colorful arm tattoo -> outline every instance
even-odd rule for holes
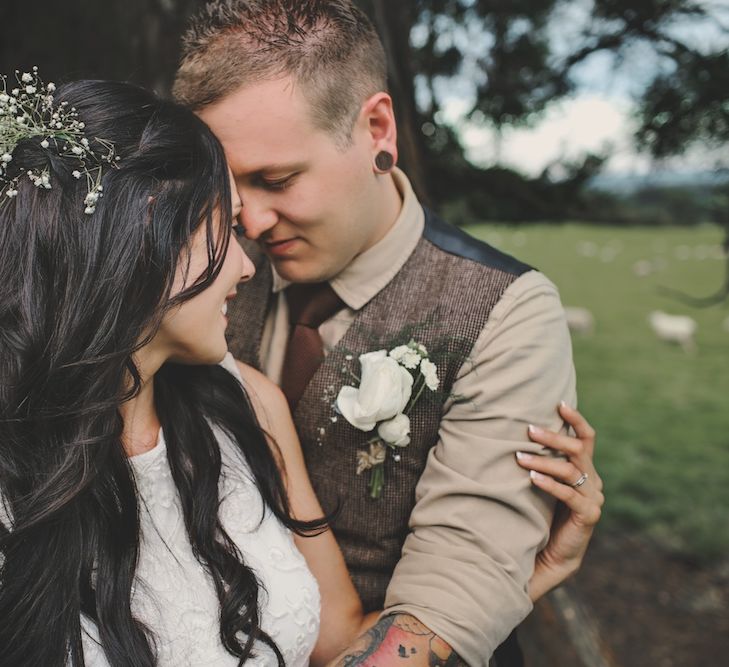
[[[410,667],[466,667],[452,648],[413,616],[400,614],[384,617],[356,641],[354,645],[348,649],[334,661],[333,667],[387,667],[406,664]]]

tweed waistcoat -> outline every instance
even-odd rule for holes
[[[415,502],[415,487],[423,471],[429,450],[436,444],[444,401],[449,395],[459,369],[464,365],[494,306],[514,279],[531,268],[454,228],[427,211],[424,232],[410,257],[389,284],[357,312],[353,323],[313,376],[297,407],[294,418],[313,485],[326,513],[337,510],[332,526],[366,611],[381,608],[388,583],[397,562],[408,528],[408,519]],[[397,461],[389,455],[385,464],[385,485],[380,499],[370,498],[367,473],[356,475],[358,450],[366,450],[369,435],[354,428],[332,407],[340,387],[352,383],[350,372],[359,373],[358,355],[404,343],[412,339],[426,346],[441,378],[441,391],[422,397],[410,412],[411,440]],[[252,251],[258,272],[254,281],[243,288],[229,311],[230,350],[236,358],[259,368],[259,349],[266,315],[271,303],[272,272],[260,251]]]

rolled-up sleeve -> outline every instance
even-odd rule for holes
[[[569,333],[557,290],[542,274],[532,270],[515,280],[500,299],[456,380],[441,423],[438,443],[431,451],[416,490],[416,503],[410,518],[410,531],[386,595],[385,614],[402,613],[412,614],[451,645],[468,666],[486,666],[494,650],[526,616],[532,608],[526,585],[533,571],[536,554],[547,542],[553,507],[553,500],[532,486],[528,472],[518,466],[514,457],[518,450],[542,453],[542,447],[528,440],[527,429],[529,423],[560,431],[564,425],[556,410],[561,399],[576,405],[575,377]]]

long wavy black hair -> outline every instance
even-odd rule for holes
[[[37,188],[23,175],[17,196],[0,207],[0,574],[0,664],[21,667],[84,666],[80,619],[82,612],[96,623],[107,659],[112,667],[143,667],[156,665],[155,634],[133,616],[130,599],[139,552],[139,503],[133,476],[121,442],[123,427],[119,406],[140,390],[140,376],[133,360],[134,352],[151,339],[168,309],[206,289],[218,275],[231,237],[230,189],[227,165],[220,144],[205,125],[189,111],[137,87],[115,82],[83,81],[60,87],[55,100],[76,108],[92,147],[104,154],[96,138],[113,143],[121,161],[104,171],[102,196],[92,216],[83,214],[87,182],[72,176],[80,161],[41,146],[41,137],[22,140],[14,149],[11,167],[49,171],[52,189]],[[322,529],[323,522],[302,523],[292,519],[278,466],[242,388],[234,377],[219,366],[186,366],[166,363],[155,376],[155,403],[165,436],[169,463],[182,503],[185,524],[194,553],[212,577],[220,604],[220,637],[225,648],[243,664],[258,640],[272,647],[282,665],[281,653],[260,626],[259,583],[221,524],[218,514],[221,455],[210,424],[215,424],[232,436],[249,464],[266,505],[287,526],[302,534]],[[193,284],[171,300],[171,288],[177,268],[199,226],[206,227],[209,266]]]

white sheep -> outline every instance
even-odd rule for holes
[[[696,320],[688,316],[670,314],[660,311],[652,311],[649,315],[649,321],[652,328],[659,339],[671,343],[679,344],[687,352],[695,351],[696,347],[694,336],[698,327]]]
[[[650,260],[642,259],[633,264],[633,272],[636,276],[641,278],[646,277],[653,273],[654,269],[653,263]]]
[[[585,308],[579,307],[565,307],[564,309],[569,330],[574,333],[589,335],[593,332],[595,324],[594,318],[591,312]]]

